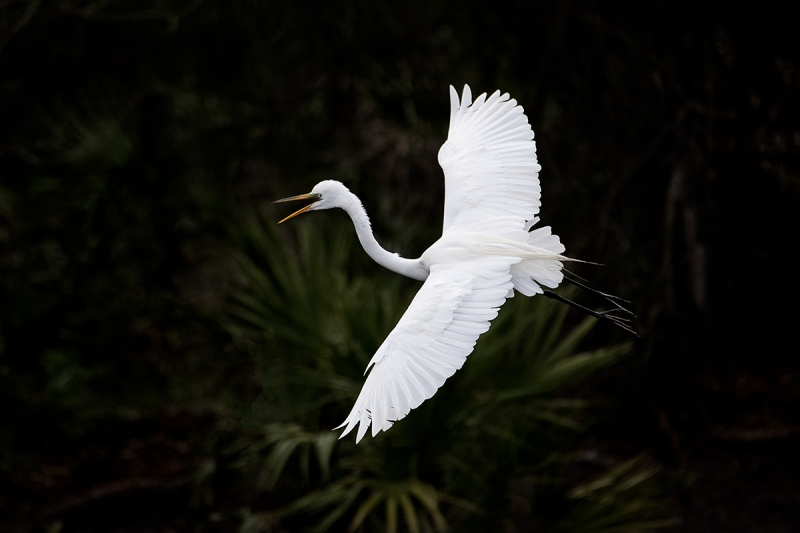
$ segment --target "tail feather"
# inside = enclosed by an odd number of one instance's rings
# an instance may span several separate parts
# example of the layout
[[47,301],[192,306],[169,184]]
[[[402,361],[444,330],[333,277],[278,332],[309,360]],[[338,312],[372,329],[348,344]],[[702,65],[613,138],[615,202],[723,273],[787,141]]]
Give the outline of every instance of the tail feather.
[[[538,258],[524,260],[511,266],[512,279],[514,284],[514,289],[527,296],[543,293],[542,285],[549,288],[556,288],[563,279],[563,263],[557,258]],[[566,249],[557,235],[552,234],[549,225],[530,232],[528,236],[528,244],[548,251],[560,256]]]

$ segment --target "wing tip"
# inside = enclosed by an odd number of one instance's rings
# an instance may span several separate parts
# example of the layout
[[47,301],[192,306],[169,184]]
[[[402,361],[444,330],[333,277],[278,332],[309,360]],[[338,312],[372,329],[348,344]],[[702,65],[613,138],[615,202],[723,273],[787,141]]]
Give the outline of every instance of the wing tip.
[[468,84],[465,84],[463,89],[461,103],[461,109],[466,108],[472,104],[472,94],[471,89]]

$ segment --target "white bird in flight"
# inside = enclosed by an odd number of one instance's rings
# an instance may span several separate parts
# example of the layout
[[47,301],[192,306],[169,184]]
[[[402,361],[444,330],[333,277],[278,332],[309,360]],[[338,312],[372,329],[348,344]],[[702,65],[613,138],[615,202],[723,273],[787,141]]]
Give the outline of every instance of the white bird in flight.
[[565,248],[549,226],[531,230],[538,221],[541,189],[534,134],[521,106],[506,93],[482,94],[473,102],[469,86],[465,85],[460,101],[456,90],[450,86],[451,109],[448,136],[437,157],[446,177],[443,235],[417,259],[403,258],[382,248],[372,233],[369,218],[359,198],[337,180],[320,181],[310,193],[276,201],[312,200],[311,204],[282,219],[281,223],[305,212],[334,208],[344,209],[352,219],[361,245],[373,260],[391,271],[425,282],[392,332],[388,335],[367,366],[371,370],[350,414],[338,428],[345,427],[342,438],[359,425],[355,442],[359,442],[371,425],[373,436],[391,426],[429,398],[463,365],[480,335],[488,330],[501,305],[517,291],[529,297],[539,293],[563,301],[631,331],[624,318],[609,314],[620,310],[628,312],[615,301],[616,297],[595,291],[616,306],[611,311],[597,312],[584,308],[541,287],[555,288],[565,279],[562,272]]

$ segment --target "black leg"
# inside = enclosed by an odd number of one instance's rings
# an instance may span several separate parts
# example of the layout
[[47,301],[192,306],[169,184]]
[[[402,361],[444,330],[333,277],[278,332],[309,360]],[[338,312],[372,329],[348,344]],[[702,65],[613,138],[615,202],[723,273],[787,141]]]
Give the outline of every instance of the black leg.
[[601,292],[564,276],[564,281],[569,283],[582,289],[602,297],[620,310],[635,317],[636,315],[618,303],[622,302],[630,304],[631,302],[620,297]]
[[[543,294],[547,297],[574,307],[600,320],[606,320],[632,334],[638,337],[639,335],[630,327],[630,319],[625,318],[612,314],[620,311],[632,314],[631,312],[623,308],[612,300],[608,300],[617,307],[613,309],[597,312],[565,298],[549,290],[545,290]],[[608,295],[592,289],[587,289],[605,297],[608,299]]]

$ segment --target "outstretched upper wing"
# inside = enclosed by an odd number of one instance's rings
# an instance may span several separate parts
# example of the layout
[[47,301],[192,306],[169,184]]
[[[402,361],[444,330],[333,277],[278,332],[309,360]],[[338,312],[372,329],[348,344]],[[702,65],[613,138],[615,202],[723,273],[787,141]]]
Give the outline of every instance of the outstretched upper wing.
[[373,436],[389,427],[434,394],[447,378],[462,366],[466,358],[472,351],[479,336],[489,329],[489,323],[497,314],[512,286],[510,267],[515,259],[506,257],[483,257],[458,263],[433,265],[429,276],[403,316],[373,357],[368,366],[372,368],[350,414],[340,428],[347,425],[340,439],[361,423],[355,441],[360,441],[371,424]]
[[538,174],[541,168],[537,161],[534,135],[521,106],[506,93],[502,95],[497,91],[488,98],[483,93],[473,103],[469,86],[465,85],[461,102],[455,89],[450,86],[451,112],[448,138],[439,151],[438,160],[445,173],[445,188],[444,231],[457,226],[467,229],[511,237],[530,228],[539,209],[541,191]]

